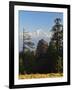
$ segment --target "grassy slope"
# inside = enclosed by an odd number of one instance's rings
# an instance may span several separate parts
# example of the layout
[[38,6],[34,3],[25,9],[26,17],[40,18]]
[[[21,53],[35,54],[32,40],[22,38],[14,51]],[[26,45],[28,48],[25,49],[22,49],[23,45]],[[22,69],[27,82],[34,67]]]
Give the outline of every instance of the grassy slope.
[[50,73],[46,74],[23,74],[25,75],[21,74],[19,75],[19,79],[26,79],[39,78],[53,78],[62,77],[63,75],[63,73]]

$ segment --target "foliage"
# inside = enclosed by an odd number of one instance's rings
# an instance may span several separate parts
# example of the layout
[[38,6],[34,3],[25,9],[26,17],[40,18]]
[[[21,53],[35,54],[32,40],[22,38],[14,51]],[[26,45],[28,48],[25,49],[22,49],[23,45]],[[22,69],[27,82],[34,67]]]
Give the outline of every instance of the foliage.
[[[58,72],[63,72],[63,27],[61,23],[61,19],[60,18],[56,18],[55,20],[55,24],[52,29],[53,35],[53,36],[50,42],[48,51],[49,53],[50,58],[52,61],[55,66],[54,67],[55,71]],[[53,62],[53,61],[54,61],[55,62]]]

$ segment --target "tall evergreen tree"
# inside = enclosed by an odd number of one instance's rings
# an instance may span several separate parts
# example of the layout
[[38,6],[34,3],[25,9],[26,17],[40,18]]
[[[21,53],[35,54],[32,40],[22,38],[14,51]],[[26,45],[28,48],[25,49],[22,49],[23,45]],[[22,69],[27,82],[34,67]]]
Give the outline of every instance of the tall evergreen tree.
[[[19,57],[19,64],[20,68],[19,66],[19,72],[22,73],[26,73],[30,70],[31,64],[32,66],[31,59],[33,58],[33,54],[32,56],[31,51],[34,47],[34,42],[32,42],[31,37],[29,34],[29,32],[27,32],[23,27],[23,36],[22,34],[23,38],[22,37],[23,41],[23,50],[24,51],[20,52]],[[22,63],[21,64],[21,62],[22,62]]]
[[34,44],[31,40],[31,35],[30,37],[29,32],[25,31],[24,27],[23,29],[23,51],[24,53],[25,49],[29,49],[27,50],[34,48]]
[[57,71],[58,72],[63,72],[63,26],[61,22],[61,19],[60,18],[56,18],[55,20],[55,24],[52,29],[53,35],[51,39],[51,41],[49,45],[49,52],[53,58],[51,58],[52,60],[52,64],[53,62],[54,67]]

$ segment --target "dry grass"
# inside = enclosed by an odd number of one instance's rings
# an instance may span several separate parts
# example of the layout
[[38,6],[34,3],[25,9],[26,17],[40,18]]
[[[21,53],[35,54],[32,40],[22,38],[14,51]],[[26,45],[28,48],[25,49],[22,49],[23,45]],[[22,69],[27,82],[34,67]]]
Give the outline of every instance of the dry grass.
[[21,74],[19,75],[19,79],[26,79],[39,78],[53,78],[62,77],[63,75],[63,73],[50,73],[46,74],[23,74],[25,75]]

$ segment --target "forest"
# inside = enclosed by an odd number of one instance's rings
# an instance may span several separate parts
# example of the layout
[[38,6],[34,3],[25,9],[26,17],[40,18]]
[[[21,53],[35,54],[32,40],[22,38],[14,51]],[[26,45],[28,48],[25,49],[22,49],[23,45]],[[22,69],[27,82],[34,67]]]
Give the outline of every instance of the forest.
[[[31,40],[30,42],[30,36],[26,35],[23,36],[23,49],[20,53],[19,51],[19,75],[24,75],[28,74],[26,75],[35,74],[44,74],[57,73],[61,73],[62,75],[63,71],[63,26],[60,18],[56,18],[54,21],[54,25],[52,26],[51,30],[53,33],[52,37],[49,43],[42,38],[43,39],[39,40],[35,51],[31,50],[28,48],[28,47],[33,48],[32,49],[34,48],[34,44]],[[24,46],[29,46],[27,47]]]

